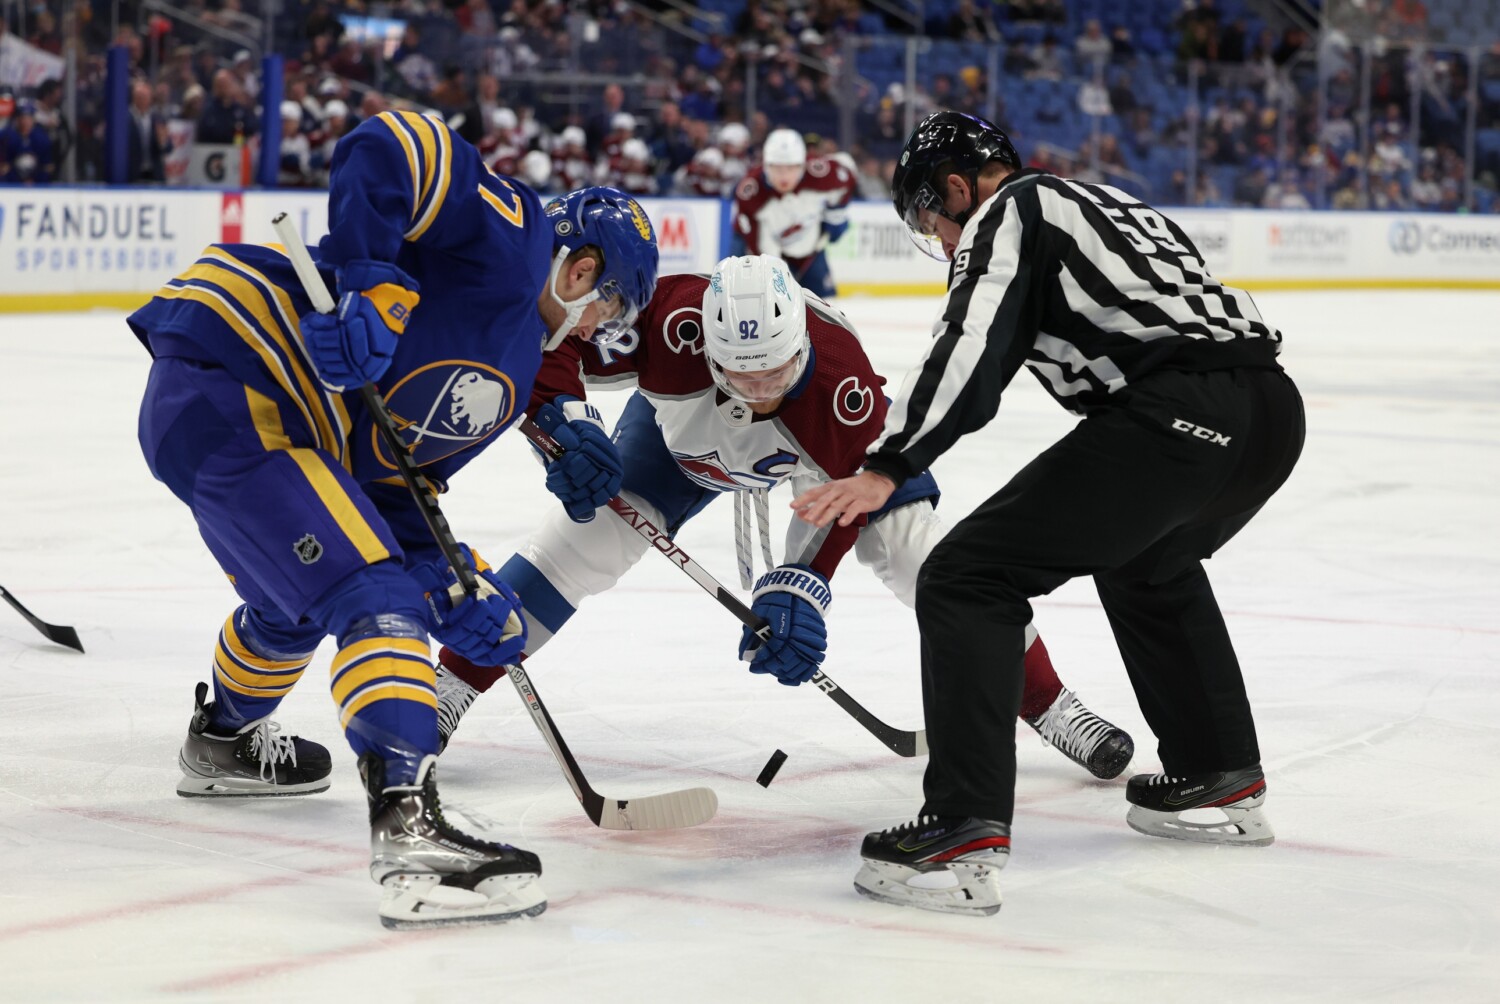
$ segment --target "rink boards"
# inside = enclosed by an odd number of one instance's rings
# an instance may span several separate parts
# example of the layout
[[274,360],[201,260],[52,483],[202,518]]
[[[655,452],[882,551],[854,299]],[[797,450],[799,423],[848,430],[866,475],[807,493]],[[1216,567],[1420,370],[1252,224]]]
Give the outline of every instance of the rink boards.
[[[100,306],[132,308],[214,242],[272,242],[270,219],[281,210],[291,213],[307,241],[314,242],[326,232],[325,192],[52,187],[0,189],[0,311],[74,310]],[[1344,212],[1172,209],[1171,214],[1193,240],[1216,275],[1250,289],[1387,288],[1500,288],[1500,216]],[[849,231],[828,252],[842,294],[925,295],[943,291],[947,266],[919,253],[886,203],[864,202],[851,205]],[[658,230],[664,273],[707,270],[730,249],[729,204],[716,199],[641,199]]]

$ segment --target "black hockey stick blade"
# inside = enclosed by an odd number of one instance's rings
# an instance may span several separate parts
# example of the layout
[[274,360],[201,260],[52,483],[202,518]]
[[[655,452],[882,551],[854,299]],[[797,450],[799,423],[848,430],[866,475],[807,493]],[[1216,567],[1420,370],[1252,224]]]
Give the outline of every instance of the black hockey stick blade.
[[24,606],[4,587],[0,585],[0,597],[8,603],[42,634],[56,644],[70,648],[82,653],[84,648],[74,628],[69,626],[60,626],[47,623],[36,616]]

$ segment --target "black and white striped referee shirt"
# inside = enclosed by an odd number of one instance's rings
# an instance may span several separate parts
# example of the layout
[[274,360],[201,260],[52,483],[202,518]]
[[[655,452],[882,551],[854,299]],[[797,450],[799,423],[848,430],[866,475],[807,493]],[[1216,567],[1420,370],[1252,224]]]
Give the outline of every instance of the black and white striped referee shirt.
[[1080,414],[1111,405],[1116,392],[1158,370],[1204,371],[1237,367],[1275,367],[1282,335],[1263,320],[1248,293],[1215,280],[1186,233],[1164,215],[1113,187],[1082,183],[1029,168],[1006,177],[996,193],[970,219],[954,254],[948,290],[928,353],[906,379],[888,413],[883,433],[870,445],[867,466],[901,481],[925,469],[960,437],[985,425],[997,412],[1001,394],[1024,362],[1062,406]]

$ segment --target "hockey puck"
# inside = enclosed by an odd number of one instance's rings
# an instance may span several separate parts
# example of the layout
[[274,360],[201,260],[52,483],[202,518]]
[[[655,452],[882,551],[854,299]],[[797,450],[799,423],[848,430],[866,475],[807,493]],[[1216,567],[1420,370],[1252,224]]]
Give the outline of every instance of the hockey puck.
[[787,758],[787,754],[781,750],[777,748],[768,760],[755,781],[763,787],[768,787]]

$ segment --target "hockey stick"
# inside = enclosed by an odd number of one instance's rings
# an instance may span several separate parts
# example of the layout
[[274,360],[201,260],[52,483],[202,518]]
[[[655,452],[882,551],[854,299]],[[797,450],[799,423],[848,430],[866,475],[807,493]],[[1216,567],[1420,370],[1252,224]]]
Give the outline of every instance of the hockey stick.
[[[617,495],[606,503],[610,509],[650,543],[653,549],[667,557],[765,643],[772,637],[770,626],[701,566],[641,513]],[[907,731],[896,728],[877,718],[820,669],[809,681],[827,695],[862,726],[891,750],[904,758],[927,754],[926,730]],[[563,448],[528,417],[519,424],[520,431],[547,456],[556,459],[564,452]]]
[[[602,828],[628,830],[677,828],[698,825],[714,817],[717,807],[717,795],[709,788],[686,789],[635,799],[607,799],[591,788],[524,669],[518,664],[507,667],[508,675],[591,821]],[[477,576],[462,557],[455,536],[437,504],[435,492],[413,460],[374,384],[366,383],[359,391],[373,422],[394,459],[444,557],[452,567],[465,594],[472,597],[479,591]],[[272,223],[316,311],[330,313],[336,305],[290,218],[283,212]]]
[[74,649],[81,653],[84,649],[74,627],[53,625],[38,618],[24,606],[5,588],[0,585],[0,596],[42,634],[54,643]]

